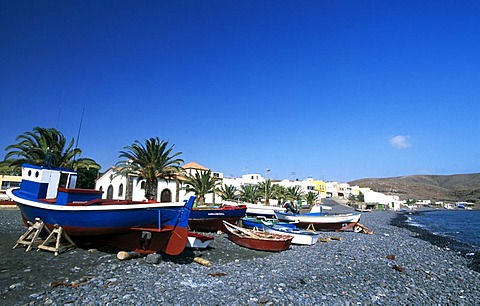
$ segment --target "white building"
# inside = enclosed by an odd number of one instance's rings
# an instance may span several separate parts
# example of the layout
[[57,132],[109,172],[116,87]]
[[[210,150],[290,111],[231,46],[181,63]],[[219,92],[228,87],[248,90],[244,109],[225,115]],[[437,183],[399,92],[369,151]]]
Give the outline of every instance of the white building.
[[238,178],[223,178],[223,180],[222,184],[227,185],[231,185],[237,188],[238,189],[245,185],[256,185],[267,180],[263,178],[260,174],[245,174]]
[[[129,198],[135,201],[146,201],[145,194],[145,180],[139,181],[136,176],[129,176],[128,181],[126,176],[119,175],[115,167],[111,167],[101,176],[97,179],[95,189],[104,191],[102,198],[107,199],[123,200]],[[159,180],[157,187],[158,192],[156,201],[161,202],[182,202],[194,194],[190,193],[186,193],[182,188],[184,185],[184,178],[180,177],[178,180]],[[196,163],[192,162],[181,167],[190,175],[196,171],[205,171],[209,169]],[[206,196],[206,203],[214,203],[212,194]],[[212,172],[213,176],[221,179],[223,175],[217,172]],[[220,197],[216,197],[215,201],[221,201]],[[126,194],[128,193],[132,196]]]
[[[97,179],[95,189],[104,191],[102,198],[107,199],[123,200],[130,198],[135,201],[146,201],[145,194],[145,181],[138,181],[138,177],[131,175],[128,180],[125,176],[118,175],[118,171],[115,167],[111,167]],[[157,185],[158,191],[156,200],[160,202],[182,201],[187,199],[194,194],[187,193],[181,188],[185,185],[184,178],[179,177],[178,181],[172,180],[171,181],[159,180]],[[256,185],[266,181],[266,178],[257,173],[245,174],[238,178],[225,178],[222,172],[212,172],[212,175],[220,180],[219,185],[231,185],[239,189],[246,185]],[[272,181],[272,184],[276,184],[285,187],[298,187],[305,194],[311,191],[316,192],[313,178],[310,177],[304,180],[290,180]],[[209,169],[194,162],[190,162],[181,167],[189,174],[193,174],[196,171],[208,171]],[[221,203],[222,199],[219,195],[215,195],[215,200],[212,194],[207,194],[205,198],[205,203]],[[336,189],[338,182],[328,185],[331,196],[337,196],[339,193]],[[274,205],[278,204],[278,200],[270,199],[270,204]],[[342,184],[341,194],[345,191],[347,184]]]
[[332,197],[338,197],[337,186],[338,182],[332,181],[328,182],[326,182],[326,192],[327,198]]
[[370,204],[380,204],[385,206],[385,208],[395,210],[399,210],[400,208],[400,203],[399,198],[398,196],[386,195],[385,194],[369,190],[363,193],[364,195],[364,201],[367,205]]
[[21,182],[21,176],[7,175],[0,175],[0,201],[5,201],[10,200],[6,194],[6,190],[15,187],[19,187]]

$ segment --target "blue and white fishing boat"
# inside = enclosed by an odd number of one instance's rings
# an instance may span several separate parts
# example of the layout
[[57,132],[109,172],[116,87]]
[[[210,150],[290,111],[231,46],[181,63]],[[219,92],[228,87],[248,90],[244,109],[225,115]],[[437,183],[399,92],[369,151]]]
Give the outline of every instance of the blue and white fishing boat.
[[221,207],[212,207],[208,206],[202,207],[197,207],[193,208],[190,214],[189,221],[189,227],[191,230],[202,231],[219,231],[217,230],[225,231],[225,228],[223,224],[224,220],[228,222],[234,224],[238,222],[241,218],[245,216],[246,210],[246,205],[225,205]]
[[297,227],[305,229],[324,230],[341,231],[353,229],[359,222],[361,215],[360,213],[335,213],[323,212],[323,208],[313,207],[311,212],[303,214],[297,213],[275,211],[275,214],[278,219],[285,222],[298,222]]
[[244,217],[240,220],[242,221],[242,226],[246,228],[253,229],[263,229],[263,222],[265,222],[271,225],[277,224],[286,227],[296,228],[296,222],[282,222],[275,218],[276,219],[257,217]]
[[279,211],[284,212],[286,211],[286,208],[279,206],[272,206],[260,204],[245,203],[245,204],[247,208],[246,212],[247,216],[260,216],[270,218],[274,218],[275,216],[275,211]]
[[71,170],[53,168],[24,164],[22,168],[22,181],[19,187],[7,190],[7,194],[19,207],[25,226],[39,218],[48,228],[52,229],[55,225],[59,226],[76,242],[97,242],[126,250],[132,249],[146,253],[150,252],[163,251],[168,254],[175,255],[183,251],[187,241],[188,231],[188,218],[195,198],[193,197],[183,203],[155,203],[124,200],[115,200],[101,199],[102,191],[75,188],[77,177],[77,173]]
[[267,222],[262,221],[263,225],[263,230],[268,233],[287,235],[292,236],[293,238],[291,243],[294,244],[307,245],[311,245],[316,244],[320,236],[320,232],[301,229],[294,227],[286,227],[281,225],[275,224],[270,224]]

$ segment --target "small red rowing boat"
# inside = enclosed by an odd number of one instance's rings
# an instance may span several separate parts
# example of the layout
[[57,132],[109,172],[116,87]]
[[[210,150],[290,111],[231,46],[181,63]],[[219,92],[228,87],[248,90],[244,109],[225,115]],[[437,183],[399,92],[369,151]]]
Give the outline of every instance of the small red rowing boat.
[[282,251],[288,249],[290,245],[293,238],[292,236],[269,233],[264,232],[260,231],[251,230],[236,226],[225,221],[223,221],[224,227],[226,228],[228,237],[231,241],[243,247],[263,251]]

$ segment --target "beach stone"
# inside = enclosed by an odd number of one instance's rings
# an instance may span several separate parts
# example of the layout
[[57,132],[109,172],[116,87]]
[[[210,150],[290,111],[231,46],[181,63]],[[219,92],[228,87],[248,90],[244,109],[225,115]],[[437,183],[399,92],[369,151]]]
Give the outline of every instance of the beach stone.
[[159,254],[148,254],[145,259],[146,262],[150,264],[158,264],[162,259],[161,255]]
[[[343,240],[316,244],[308,247],[292,245],[287,251],[274,253],[255,251],[241,247],[228,240],[225,234],[216,234],[210,249],[186,252],[181,255],[181,259],[162,258],[162,265],[156,265],[157,261],[148,262],[146,257],[119,262],[113,253],[104,252],[101,248],[94,252],[78,248],[74,253],[61,253],[58,258],[42,252],[25,252],[21,249],[11,250],[12,245],[24,231],[18,211],[10,214],[0,211],[0,221],[2,261],[0,280],[4,282],[4,288],[0,288],[4,305],[43,305],[49,297],[55,305],[93,305],[225,305],[295,305],[480,305],[480,298],[477,287],[480,282],[480,274],[467,266],[474,261],[443,247],[439,248],[422,239],[406,228],[391,223],[402,214],[385,211],[376,211],[362,215],[362,223],[374,232],[373,236],[351,232],[334,233]],[[213,266],[208,268],[192,262],[195,255],[209,260]],[[70,286],[50,287],[50,282],[65,281],[79,285],[74,288]],[[406,269],[401,273],[393,269],[393,264]],[[24,284],[16,289],[9,289],[10,284]],[[395,254],[394,260],[385,256]],[[223,276],[213,278],[209,273]],[[31,271],[23,273],[28,267]],[[35,277],[34,283],[29,277]]]

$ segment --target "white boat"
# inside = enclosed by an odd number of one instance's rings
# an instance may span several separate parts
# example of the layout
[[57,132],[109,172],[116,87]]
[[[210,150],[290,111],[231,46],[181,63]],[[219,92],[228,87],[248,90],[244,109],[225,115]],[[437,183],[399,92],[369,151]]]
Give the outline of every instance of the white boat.
[[279,225],[273,225],[270,223],[262,221],[263,225],[263,230],[268,233],[280,234],[292,236],[293,238],[291,243],[295,244],[306,245],[311,245],[315,244],[318,240],[321,232],[312,231],[296,228],[286,227]]
[[247,207],[246,214],[249,215],[257,216],[274,217],[275,215],[275,211],[285,212],[286,208],[281,207],[277,206],[271,206],[260,204],[245,203]]
[[275,211],[275,215],[279,220],[287,222],[298,222],[297,227],[309,229],[313,227],[314,230],[333,230],[335,231],[352,229],[356,226],[360,219],[361,214],[357,213],[338,214],[318,213],[295,214],[291,213],[286,213],[278,211]]
[[204,249],[208,247],[210,243],[214,240],[214,236],[207,236],[199,233],[189,232],[188,233],[187,242],[186,247],[190,248],[199,249]]

